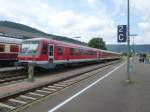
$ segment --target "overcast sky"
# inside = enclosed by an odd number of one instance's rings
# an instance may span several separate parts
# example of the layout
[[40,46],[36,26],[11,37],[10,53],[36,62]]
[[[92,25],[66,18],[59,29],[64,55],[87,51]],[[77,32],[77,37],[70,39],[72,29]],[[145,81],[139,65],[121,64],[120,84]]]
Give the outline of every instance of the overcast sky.
[[[79,40],[87,42],[93,37],[103,37],[107,44],[118,43],[116,42],[117,38],[117,29],[116,29],[118,24],[126,24],[127,22],[126,18],[127,8],[127,0],[0,0],[0,20],[9,20],[15,22],[21,23],[38,29],[47,33],[65,36],[72,38],[77,37],[82,37]],[[150,44],[150,0],[131,0],[131,33],[139,35],[135,39],[135,44]]]

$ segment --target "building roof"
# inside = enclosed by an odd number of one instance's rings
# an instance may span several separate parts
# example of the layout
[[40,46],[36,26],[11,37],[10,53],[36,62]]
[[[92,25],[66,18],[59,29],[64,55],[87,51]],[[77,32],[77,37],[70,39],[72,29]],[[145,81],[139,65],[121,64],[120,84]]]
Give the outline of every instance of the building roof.
[[23,39],[12,38],[10,37],[0,36],[0,43],[8,43],[21,44],[22,40]]

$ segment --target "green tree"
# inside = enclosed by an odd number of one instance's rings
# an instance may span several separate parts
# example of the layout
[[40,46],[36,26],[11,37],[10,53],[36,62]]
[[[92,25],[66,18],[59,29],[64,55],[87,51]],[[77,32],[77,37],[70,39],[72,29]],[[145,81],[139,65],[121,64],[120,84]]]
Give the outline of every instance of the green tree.
[[88,46],[91,47],[100,49],[107,50],[106,44],[105,43],[102,38],[96,37],[97,38],[93,38],[88,42]]

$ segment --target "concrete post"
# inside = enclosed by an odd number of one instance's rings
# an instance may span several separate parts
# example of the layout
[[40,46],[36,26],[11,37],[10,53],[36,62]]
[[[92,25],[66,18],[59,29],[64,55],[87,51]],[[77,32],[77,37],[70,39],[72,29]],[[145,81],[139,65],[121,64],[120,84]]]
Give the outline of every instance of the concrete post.
[[32,62],[30,63],[28,63],[28,81],[30,82],[34,82],[34,63]]
[[14,64],[17,71],[18,68],[18,62],[14,62]]

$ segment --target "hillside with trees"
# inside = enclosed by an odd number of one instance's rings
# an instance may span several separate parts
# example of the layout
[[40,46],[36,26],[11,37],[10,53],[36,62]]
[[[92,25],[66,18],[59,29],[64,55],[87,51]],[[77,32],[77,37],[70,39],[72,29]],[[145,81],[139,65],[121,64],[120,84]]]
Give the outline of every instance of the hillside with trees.
[[13,22],[9,21],[0,21],[0,26],[8,27],[9,28],[16,29],[28,32],[30,33],[30,32],[41,35],[52,38],[53,39],[62,41],[69,42],[77,44],[88,45],[86,43],[78,41],[79,40],[75,40],[64,36],[60,36],[51,34],[48,34],[37,29],[33,28],[29,26],[18,23]]

